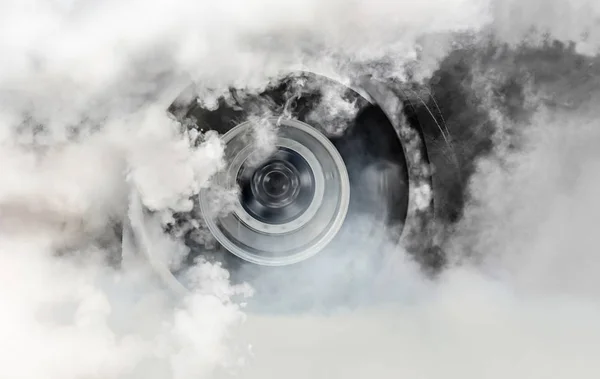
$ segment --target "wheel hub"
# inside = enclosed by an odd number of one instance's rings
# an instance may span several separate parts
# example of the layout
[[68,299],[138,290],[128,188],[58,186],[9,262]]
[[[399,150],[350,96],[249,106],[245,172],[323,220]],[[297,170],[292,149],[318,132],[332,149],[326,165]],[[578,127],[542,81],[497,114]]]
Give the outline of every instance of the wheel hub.
[[307,209],[315,194],[315,178],[309,165],[303,157],[295,151],[288,148],[279,147],[276,152],[256,169],[242,167],[238,175],[237,183],[241,191],[240,201],[243,209],[256,219],[266,223],[277,224],[284,224],[297,218]]

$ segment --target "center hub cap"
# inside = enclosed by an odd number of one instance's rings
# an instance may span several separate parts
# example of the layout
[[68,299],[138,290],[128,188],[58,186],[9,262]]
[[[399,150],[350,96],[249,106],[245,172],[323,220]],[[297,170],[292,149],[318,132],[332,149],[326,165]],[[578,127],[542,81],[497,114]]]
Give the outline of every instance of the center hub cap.
[[309,206],[314,199],[315,193],[315,178],[307,161],[298,153],[288,148],[279,147],[276,153],[252,173],[251,169],[247,170],[242,166],[237,182],[241,190],[241,204],[244,210],[256,219],[262,222],[279,225],[290,222],[298,218]]

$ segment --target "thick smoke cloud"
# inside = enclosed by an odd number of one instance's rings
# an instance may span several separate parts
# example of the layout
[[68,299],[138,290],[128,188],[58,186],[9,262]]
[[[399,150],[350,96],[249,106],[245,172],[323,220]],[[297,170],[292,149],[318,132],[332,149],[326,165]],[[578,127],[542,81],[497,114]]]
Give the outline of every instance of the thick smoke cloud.
[[[377,278],[382,279],[394,267],[398,270],[382,289],[374,290],[399,295],[402,300],[385,306],[340,313],[332,317],[313,315],[271,317],[250,316],[244,332],[255,342],[255,364],[249,367],[247,377],[253,378],[286,371],[289,377],[392,377],[543,378],[596,377],[600,371],[596,358],[600,330],[595,321],[600,311],[598,292],[598,260],[594,237],[597,185],[598,113],[595,106],[600,88],[591,68],[598,59],[579,56],[565,46],[549,44],[516,50],[511,48],[489,61],[489,46],[457,52],[473,77],[462,82],[479,100],[467,114],[462,113],[463,106],[448,113],[448,125],[452,129],[457,118],[470,129],[456,145],[467,159],[476,158],[474,172],[469,178],[466,203],[461,219],[451,227],[454,233],[444,246],[451,258],[451,266],[432,283],[411,275],[410,267],[404,262],[388,261],[387,270],[378,271]],[[500,91],[506,82],[519,79],[519,91]],[[478,107],[484,108],[489,129],[483,122]],[[295,329],[296,333],[281,336],[278,331]],[[471,154],[470,143],[482,148]]]
[[[407,1],[143,1],[26,0],[0,3],[0,271],[4,284],[0,290],[0,377],[29,379],[134,378],[162,379],[225,376],[348,377],[595,378],[600,372],[596,357],[600,343],[598,280],[599,265],[594,240],[597,159],[596,58],[574,57],[577,52],[594,56],[599,44],[596,20],[600,13],[594,2],[460,0],[411,2]],[[379,253],[386,267],[372,266],[368,260],[339,261],[335,254],[314,273],[315,285],[326,285],[331,274],[345,279],[350,295],[335,302],[351,304],[372,299],[393,303],[326,317],[316,315],[246,316],[234,298],[248,293],[248,288],[231,285],[227,271],[203,261],[191,273],[195,288],[182,298],[173,296],[142,258],[124,253],[121,261],[120,224],[129,215],[130,191],[134,189],[145,206],[157,212],[156,225],[148,225],[154,250],[165,264],[175,264],[186,249],[179,240],[161,233],[157,225],[191,206],[189,198],[207,185],[222,163],[222,147],[216,136],[185,133],[163,112],[178,92],[194,79],[207,103],[230,84],[256,90],[281,73],[299,65],[338,76],[366,72],[385,78],[413,77],[435,87],[449,55],[457,53],[472,75],[454,84],[477,100],[459,116],[455,104],[448,103],[450,129],[466,138],[458,144],[461,160],[473,162],[467,173],[465,205],[445,245],[454,265],[434,281],[424,278],[396,247]],[[514,96],[497,88],[511,78],[526,85]],[[575,51],[541,45],[547,38],[573,42]],[[508,44],[504,54],[489,54],[489,39]],[[535,47],[524,59],[517,45],[525,39]],[[469,116],[476,110],[486,116],[486,125]]]

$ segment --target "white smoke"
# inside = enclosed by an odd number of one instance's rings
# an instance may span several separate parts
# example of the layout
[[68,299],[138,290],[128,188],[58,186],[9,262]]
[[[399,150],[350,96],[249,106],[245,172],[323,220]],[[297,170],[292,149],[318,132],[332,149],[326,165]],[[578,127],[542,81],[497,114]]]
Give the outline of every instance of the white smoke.
[[[494,161],[483,162],[472,186],[477,205],[469,207],[460,227],[457,255],[467,248],[485,256],[483,267],[451,270],[436,284],[423,280],[403,257],[389,257],[385,273],[371,286],[380,292],[402,293],[402,305],[327,318],[318,316],[276,317],[252,316],[239,335],[235,332],[245,319],[241,307],[230,299],[244,289],[230,285],[227,271],[203,261],[194,270],[193,290],[182,299],[174,296],[143,261],[134,257],[120,271],[110,264],[120,252],[119,238],[114,231],[126,216],[130,190],[138,192],[145,206],[164,218],[191,208],[190,197],[209,184],[210,176],[222,166],[222,145],[211,134],[196,148],[199,136],[185,133],[163,111],[191,78],[203,88],[220,92],[232,83],[244,88],[261,88],[273,77],[299,65],[342,76],[380,61],[376,76],[404,78],[407,65],[416,68],[415,77],[426,78],[452,48],[451,32],[479,32],[489,24],[502,39],[515,44],[527,36],[532,26],[563,40],[576,39],[580,50],[592,54],[598,49],[597,7],[594,2],[426,1],[292,1],[258,0],[199,1],[23,0],[0,2],[0,278],[0,377],[9,379],[158,378],[201,378],[238,372],[244,377],[345,377],[596,378],[600,370],[596,357],[600,340],[597,273],[599,269],[593,237],[595,218],[597,118],[595,114],[539,115],[531,129],[526,152],[510,158],[512,169],[507,173]],[[151,237],[160,259],[177,261],[184,245],[159,232]],[[254,359],[248,360],[247,341],[254,343]]]
[[[595,235],[596,219],[600,204],[596,196],[599,190],[598,169],[599,114],[594,106],[598,88],[589,101],[570,111],[542,107],[529,122],[516,125],[505,119],[501,129],[521,128],[517,133],[521,148],[511,153],[499,142],[493,155],[482,159],[469,187],[473,196],[448,251],[456,262],[434,282],[424,281],[400,258],[386,260],[386,268],[376,275],[385,286],[371,288],[369,296],[379,296],[381,292],[396,294],[402,300],[379,306],[327,316],[308,314],[287,316],[251,315],[244,329],[244,338],[254,341],[255,359],[242,378],[256,378],[283,372],[288,378],[369,377],[389,378],[404,377],[437,378],[596,378],[600,373],[597,358],[600,330],[596,321],[600,313],[599,281],[600,261]],[[346,273],[359,271],[346,266]]]

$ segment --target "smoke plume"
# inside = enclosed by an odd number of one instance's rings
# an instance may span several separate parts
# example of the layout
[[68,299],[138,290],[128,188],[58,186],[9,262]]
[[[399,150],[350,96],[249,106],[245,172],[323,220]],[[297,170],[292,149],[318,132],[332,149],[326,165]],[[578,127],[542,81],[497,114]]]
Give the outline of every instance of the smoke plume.
[[[598,60],[600,7],[590,0],[561,1],[429,0],[420,2],[371,0],[241,0],[209,1],[24,0],[0,2],[0,273],[0,377],[10,379],[178,379],[223,377],[402,378],[597,378],[600,373],[599,278],[600,262],[594,240],[599,186],[598,173]],[[243,307],[249,288],[231,283],[227,270],[204,259],[188,273],[191,290],[176,296],[138,250],[151,247],[157,261],[176,269],[188,250],[176,233],[164,234],[161,228],[178,213],[192,210],[191,200],[223,165],[223,145],[216,135],[188,131],[165,113],[170,103],[191,81],[195,83],[204,103],[210,104],[230,86],[254,93],[294,68],[307,68],[343,79],[366,73],[385,80],[415,80],[430,88],[444,116],[462,168],[461,193],[449,200],[442,247],[450,257],[450,266],[436,278],[427,278],[397,245],[371,251],[367,240],[326,256],[311,267],[311,284],[324,292],[321,301],[336,308],[330,313],[248,314]],[[153,215],[145,227],[150,246],[137,246],[122,238],[123,221],[131,217],[132,192]],[[351,104],[316,111],[344,115],[354,112]],[[270,286],[285,285],[287,279],[272,275],[264,277]],[[292,288],[288,296],[302,296],[303,288]],[[327,93],[334,105],[340,101],[336,93]],[[355,220],[356,228],[364,228],[367,220]]]

